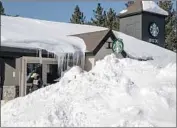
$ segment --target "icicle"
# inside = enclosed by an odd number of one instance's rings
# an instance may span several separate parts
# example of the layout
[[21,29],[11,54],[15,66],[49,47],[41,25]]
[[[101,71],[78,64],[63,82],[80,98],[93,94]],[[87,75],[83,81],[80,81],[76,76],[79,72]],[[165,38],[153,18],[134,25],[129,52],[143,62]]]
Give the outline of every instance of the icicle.
[[61,77],[61,57],[59,55],[57,60],[58,62],[58,68],[59,74]]
[[76,58],[77,60],[76,53],[74,53],[73,59],[74,57],[73,62],[73,66],[75,66],[77,62]]
[[62,76],[64,75],[65,67],[64,66],[65,62],[64,64],[65,60],[63,59],[65,59],[65,55],[63,55],[62,58],[61,62],[62,64],[61,63],[62,67]]
[[75,57],[74,59],[74,53],[72,53],[71,57],[72,55],[72,63],[71,61],[72,64],[72,68],[74,65],[74,61]]
[[64,60],[65,54],[62,54],[58,56],[58,69],[60,70],[61,78],[63,76],[64,68],[63,70],[64,66]]
[[39,49],[39,57],[40,61],[39,59],[41,65],[42,63],[42,51],[43,50]]
[[69,70],[70,69],[69,64],[69,52],[67,55],[67,61],[66,59],[67,63],[67,70]]
[[55,54],[53,55],[57,58],[58,64],[58,73],[61,77],[65,74],[63,73],[67,71],[65,70],[69,70],[71,67],[79,65],[77,66],[79,66],[83,69],[84,69],[85,59],[85,52],[77,52],[73,53],[56,53],[56,56]]
[[78,66],[79,56],[79,52],[76,52],[76,66]]
[[38,48],[36,51],[36,57],[40,56],[38,54]]
[[47,58],[49,58],[50,52],[47,51]]
[[85,65],[85,52],[82,52],[81,56],[82,54],[81,61],[81,68],[84,69]]

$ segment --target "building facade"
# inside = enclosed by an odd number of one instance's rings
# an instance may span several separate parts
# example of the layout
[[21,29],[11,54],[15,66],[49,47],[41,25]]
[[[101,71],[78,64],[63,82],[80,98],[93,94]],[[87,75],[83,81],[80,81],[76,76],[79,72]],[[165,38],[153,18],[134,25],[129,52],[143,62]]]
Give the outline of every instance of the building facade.
[[[56,56],[55,56],[51,53],[48,54],[47,51],[43,50],[42,49],[39,53],[37,49],[28,49],[9,47],[0,47],[0,60],[1,82],[0,80],[1,86],[1,92],[2,96],[1,99],[6,100],[10,100],[20,96],[24,96],[28,94],[29,90],[32,85],[32,81],[29,79],[30,73],[34,72],[34,71],[38,73],[41,77],[43,82],[43,85],[49,85],[54,83],[58,81],[56,80],[62,76],[62,75],[60,71],[61,67],[63,71],[67,70],[66,65],[72,66],[77,65],[81,67],[85,70],[88,71],[92,69],[95,64],[96,61],[102,59],[107,55],[111,53],[113,53],[112,46],[112,42],[117,39],[116,38],[112,31],[113,30],[103,30],[105,31],[100,31],[80,34],[76,35],[72,35],[72,36],[76,36],[82,38],[86,44],[87,50],[85,53],[85,64],[83,68],[82,65],[81,60],[76,61],[79,62],[74,64],[73,63],[73,58],[68,57],[67,59],[68,55],[66,55],[66,59],[64,61],[65,64],[61,66],[58,66],[58,62]],[[120,53],[119,58],[120,57],[125,57]]]
[[[148,1],[144,2],[140,0],[138,0],[132,5],[127,8],[128,9],[124,11],[119,15],[120,21],[120,31],[126,34],[150,43],[152,43],[162,47],[164,47],[165,39],[165,19],[166,15],[165,11],[160,8],[155,2],[151,1],[150,0],[148,4],[151,4],[151,6],[147,7],[143,4],[147,4]],[[156,10],[150,7],[156,6]],[[160,11],[160,12],[164,11],[164,14],[162,13],[157,12]],[[145,7],[149,9],[144,9]]]

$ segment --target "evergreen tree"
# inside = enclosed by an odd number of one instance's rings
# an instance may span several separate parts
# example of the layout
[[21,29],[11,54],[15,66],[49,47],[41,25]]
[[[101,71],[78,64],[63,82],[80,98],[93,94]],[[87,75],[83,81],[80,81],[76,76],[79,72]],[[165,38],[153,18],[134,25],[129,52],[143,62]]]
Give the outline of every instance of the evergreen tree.
[[90,25],[92,25],[92,22],[91,21],[87,21],[86,23],[85,21],[85,24]]
[[107,20],[107,15],[105,10],[103,13],[103,22],[104,20],[103,25],[105,27],[107,27],[108,22],[107,24],[108,21]]
[[91,18],[91,21],[93,25],[105,27],[106,25],[106,13],[101,6],[101,5],[102,4],[98,3],[96,10],[93,10],[94,16],[94,18]]
[[176,12],[173,8],[173,4],[172,1],[160,1],[158,4],[160,7],[167,11],[169,15],[166,17],[165,22],[165,45],[164,47],[171,50],[176,51],[177,38],[176,33],[176,22],[177,24],[176,16]]
[[70,20],[71,23],[82,24],[86,23],[85,22],[85,18],[86,18],[83,13],[82,11],[81,13],[81,11],[78,5],[77,5],[74,10],[74,14],[73,12],[72,17]]
[[133,4],[134,4],[134,1],[128,1],[125,5],[127,8]]
[[1,15],[5,15],[3,5],[1,1],[0,2],[0,11]]
[[119,28],[119,23],[118,16],[117,16],[115,11],[111,8],[110,7],[109,12],[108,10],[106,17],[107,15],[106,22],[106,27],[110,28],[111,29],[118,30]]

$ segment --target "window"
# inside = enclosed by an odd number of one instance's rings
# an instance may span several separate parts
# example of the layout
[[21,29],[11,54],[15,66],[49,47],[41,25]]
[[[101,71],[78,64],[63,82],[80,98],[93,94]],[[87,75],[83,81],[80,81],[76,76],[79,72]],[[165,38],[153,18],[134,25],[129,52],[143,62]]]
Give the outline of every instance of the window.
[[27,63],[27,83],[32,83],[32,79],[31,76],[33,72],[34,74],[34,72],[39,74],[39,75],[42,79],[42,68],[41,64],[37,63]]
[[54,81],[57,79],[61,76],[59,70],[58,69],[58,65],[56,64],[50,64],[46,66],[48,66],[47,69],[48,67],[47,78],[47,83],[52,84],[58,81]]
[[112,42],[106,42],[108,43],[108,47],[105,49],[112,49]]

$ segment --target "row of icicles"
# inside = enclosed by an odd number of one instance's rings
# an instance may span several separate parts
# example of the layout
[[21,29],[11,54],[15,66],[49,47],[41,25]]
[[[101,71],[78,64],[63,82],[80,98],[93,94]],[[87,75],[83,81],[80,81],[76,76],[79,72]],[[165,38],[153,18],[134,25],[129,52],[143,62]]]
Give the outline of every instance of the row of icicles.
[[[66,71],[73,67],[74,66],[79,66],[83,69],[84,68],[85,56],[85,52],[78,51],[74,53],[58,53],[58,55],[57,55],[53,53],[47,52],[47,57],[48,59],[51,54],[52,56],[52,58],[56,58],[56,59],[58,63],[58,74],[59,74],[61,75],[58,75],[62,77]],[[39,55],[40,63],[41,65],[42,63],[42,51],[41,49],[37,51],[37,55]]]

